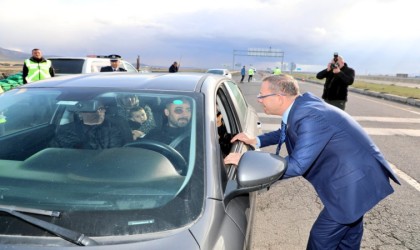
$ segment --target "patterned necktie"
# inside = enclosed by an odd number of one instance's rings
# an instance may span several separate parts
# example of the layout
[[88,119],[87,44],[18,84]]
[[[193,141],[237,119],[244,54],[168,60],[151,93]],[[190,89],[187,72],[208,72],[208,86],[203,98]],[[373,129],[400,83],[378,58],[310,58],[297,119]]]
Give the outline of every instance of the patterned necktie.
[[281,125],[281,133],[278,145],[276,151],[276,155],[280,155],[279,154],[281,148],[281,145],[285,142],[286,136],[286,128],[287,126],[282,120]]

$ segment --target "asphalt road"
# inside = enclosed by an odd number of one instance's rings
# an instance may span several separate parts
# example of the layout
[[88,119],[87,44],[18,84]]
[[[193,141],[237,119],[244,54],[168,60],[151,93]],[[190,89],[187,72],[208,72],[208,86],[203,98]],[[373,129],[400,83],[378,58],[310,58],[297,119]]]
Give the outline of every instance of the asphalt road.
[[[395,250],[404,249],[420,249],[420,171],[419,167],[420,157],[419,151],[420,143],[420,108],[393,102],[350,92],[346,110],[351,115],[360,123],[372,138],[390,163],[394,166],[402,185],[393,185],[395,192],[380,203],[365,215],[364,220],[365,229],[361,249]],[[287,180],[279,181],[267,191],[257,193],[257,210],[253,228],[253,249],[257,250],[284,249],[305,249],[311,227],[323,206],[311,185],[304,178],[298,177]],[[261,76],[257,76],[252,83],[239,84],[244,94],[251,105],[255,107],[260,116],[263,131],[270,131],[279,127],[281,117],[274,117],[265,115],[256,100],[256,96],[259,92]],[[300,82],[301,92],[309,91],[320,96],[322,91],[322,85],[305,82]],[[275,152],[275,147],[264,148],[265,151]],[[286,150],[282,149],[281,155],[287,155]]]

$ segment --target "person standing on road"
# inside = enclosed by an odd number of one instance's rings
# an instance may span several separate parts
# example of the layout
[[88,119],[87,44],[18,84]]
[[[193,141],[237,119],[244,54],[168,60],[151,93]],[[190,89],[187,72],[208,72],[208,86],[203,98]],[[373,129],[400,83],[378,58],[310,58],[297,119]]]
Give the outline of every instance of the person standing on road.
[[240,83],[243,83],[243,81],[245,77],[246,71],[245,66],[243,66],[243,68],[241,70],[241,78]]
[[333,59],[328,63],[327,68],[321,71],[316,75],[317,79],[322,79],[326,78],[323,91],[322,98],[326,102],[343,110],[345,110],[345,105],[347,101],[348,90],[348,86],[353,84],[355,76],[355,71],[347,65],[342,57],[337,54],[339,53],[334,53]]
[[120,67],[120,62],[121,56],[113,54],[114,55],[107,56],[110,58],[110,62],[111,66],[106,66],[101,68],[100,72],[112,72],[116,71],[123,72],[128,71],[123,68]]
[[[276,154],[279,153],[281,144],[285,142],[288,154],[285,158],[287,163],[287,168],[282,179],[301,176],[311,183],[323,203],[324,207],[312,227],[306,249],[360,249],[363,232],[363,216],[379,202],[394,191],[390,183],[390,177],[395,183],[400,183],[382,154],[360,125],[349,115],[345,112],[329,105],[311,93],[300,94],[298,83],[293,77],[283,75],[277,76],[273,75],[264,78],[257,98],[267,114],[282,116],[282,128],[253,138],[244,133],[240,133],[233,137],[231,142],[240,141],[258,148],[278,144]],[[224,160],[225,164],[239,164],[240,153],[231,153]]]
[[252,80],[254,73],[254,69],[250,67],[248,71],[248,76],[249,74],[248,81],[248,82],[252,81]]
[[282,73],[280,68],[278,67],[276,67],[273,72],[274,75],[280,75]]
[[174,73],[178,72],[179,68],[180,65],[175,61],[170,67],[169,70],[170,73]]
[[50,60],[45,59],[42,55],[42,51],[40,49],[36,48],[32,50],[32,57],[24,61],[23,70],[23,71],[22,75],[24,84],[33,82],[49,78],[54,77],[55,74],[54,69]]

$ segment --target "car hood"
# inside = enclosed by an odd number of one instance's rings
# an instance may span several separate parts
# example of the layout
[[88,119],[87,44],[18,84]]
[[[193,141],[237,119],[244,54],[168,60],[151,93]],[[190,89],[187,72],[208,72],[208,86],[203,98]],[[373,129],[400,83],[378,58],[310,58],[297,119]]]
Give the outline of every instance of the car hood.
[[[147,240],[140,239],[136,242],[132,243],[124,243],[116,237],[106,237],[108,242],[118,241],[119,242],[114,244],[110,243],[105,243],[101,242],[102,245],[94,246],[89,246],[89,250],[113,250],[117,248],[120,250],[131,249],[146,249],[151,250],[174,249],[199,250],[200,248],[188,229],[185,229],[174,234],[167,236],[165,232],[161,235],[157,234],[155,239]],[[57,249],[63,250],[68,249],[74,249],[75,245],[69,242],[67,243],[63,240],[57,237],[51,237],[41,242],[35,237],[24,237],[18,248],[21,250],[34,250]],[[0,249],[5,250],[15,250],[17,245],[13,244],[4,245],[0,242]],[[137,241],[131,235],[125,242]],[[8,241],[2,238],[1,242],[6,242]],[[16,237],[14,237],[13,242],[16,242]]]

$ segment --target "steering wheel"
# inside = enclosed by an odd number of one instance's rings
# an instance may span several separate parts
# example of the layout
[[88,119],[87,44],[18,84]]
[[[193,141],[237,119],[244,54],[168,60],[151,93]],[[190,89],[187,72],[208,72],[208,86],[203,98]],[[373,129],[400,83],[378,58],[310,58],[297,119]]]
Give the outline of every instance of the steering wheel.
[[141,140],[125,144],[123,147],[134,147],[147,149],[152,150],[161,154],[162,154],[170,160],[174,165],[176,169],[181,175],[185,175],[186,173],[187,167],[187,163],[184,157],[176,150],[173,147],[159,141],[146,139],[141,139]]

